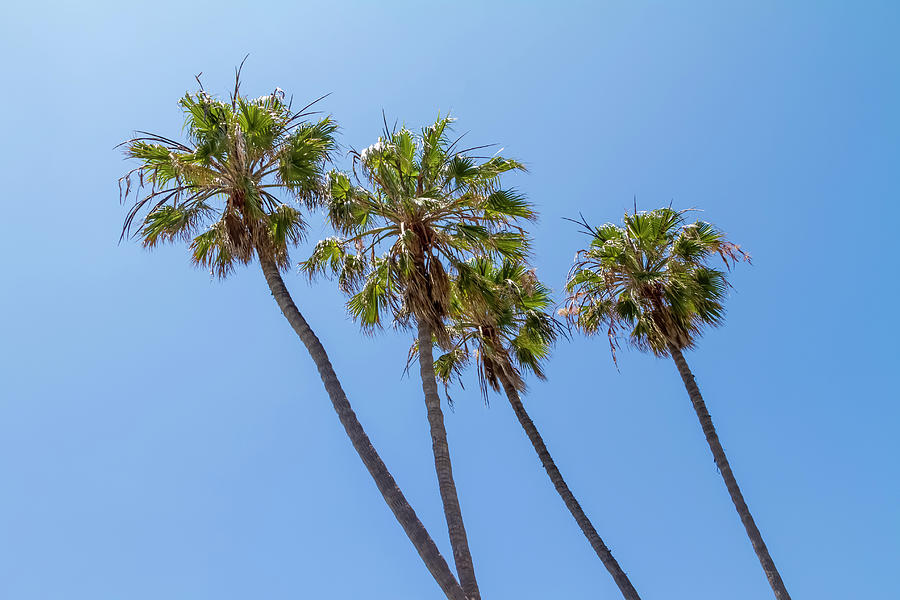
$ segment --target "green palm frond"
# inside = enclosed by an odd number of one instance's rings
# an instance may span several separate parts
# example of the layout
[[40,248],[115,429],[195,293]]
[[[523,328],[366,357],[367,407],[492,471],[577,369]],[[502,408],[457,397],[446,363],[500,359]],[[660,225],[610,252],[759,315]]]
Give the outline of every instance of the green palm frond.
[[493,219],[508,218],[513,217],[528,220],[532,220],[536,219],[536,214],[532,206],[524,195],[514,189],[500,189],[488,195],[485,205],[487,216]]
[[386,317],[391,316],[400,324],[404,324],[406,314],[403,307],[403,300],[398,291],[398,273],[396,265],[385,259],[379,258],[372,262],[361,265],[366,271],[365,277],[360,276],[347,280],[349,289],[358,288],[350,297],[347,304],[351,316],[358,321],[364,331],[371,332],[381,328]]
[[208,269],[218,277],[223,278],[229,274],[233,269],[235,258],[231,249],[228,236],[224,233],[224,221],[218,221],[206,231],[194,237],[191,243],[192,262],[197,265]]

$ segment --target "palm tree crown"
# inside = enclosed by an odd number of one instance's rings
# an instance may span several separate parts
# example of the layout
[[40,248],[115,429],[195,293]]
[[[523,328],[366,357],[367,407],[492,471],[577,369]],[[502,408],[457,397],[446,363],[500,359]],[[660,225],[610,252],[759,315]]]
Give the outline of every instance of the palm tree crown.
[[[192,261],[223,278],[239,263],[248,264],[256,252],[263,252],[283,269],[289,264],[288,247],[299,242],[306,225],[296,204],[316,205],[322,197],[325,166],[335,148],[336,123],[327,117],[310,123],[304,119],[312,113],[293,110],[280,89],[254,100],[241,96],[238,79],[229,101],[218,100],[201,90],[180,99],[189,140],[185,144],[160,135],[143,132],[125,143],[127,157],[138,159],[141,163],[120,180],[125,200],[130,196],[136,178],[135,201],[126,218],[122,236],[128,234],[136,217],[143,213],[136,234],[147,248],[164,241],[191,240]],[[279,199],[278,192],[284,192],[295,201],[289,204]]]
[[436,373],[446,384],[471,362],[475,362],[482,394],[486,397],[488,388],[498,391],[502,388],[501,377],[506,377],[520,391],[524,390],[523,371],[530,371],[540,379],[545,379],[542,363],[547,357],[561,330],[559,324],[547,311],[552,302],[549,288],[538,280],[533,270],[523,263],[506,260],[501,263],[482,257],[470,260],[459,277],[454,278],[450,304],[450,324],[448,328],[453,344],[452,349],[435,361]]
[[569,295],[561,314],[577,327],[591,335],[606,326],[613,354],[622,329],[628,330],[628,341],[638,349],[651,351],[658,356],[668,356],[670,344],[681,349],[692,348],[704,327],[721,325],[724,315],[723,303],[728,287],[726,273],[709,265],[709,258],[719,255],[728,269],[738,259],[750,260],[738,246],[726,240],[722,232],[706,221],[685,222],[684,211],[664,208],[625,215],[623,226],[608,224],[594,228],[582,220],[581,224],[591,238],[589,247],[578,252],[566,286]]
[[465,259],[477,255],[496,255],[521,259],[528,251],[527,237],[516,222],[536,218],[531,206],[521,193],[500,187],[500,175],[511,170],[525,170],[521,162],[497,156],[481,161],[456,148],[461,138],[452,141],[449,135],[452,118],[443,117],[417,135],[407,128],[385,132],[376,143],[360,152],[353,151],[353,174],[331,172],[328,214],[336,229],[346,237],[322,240],[303,266],[311,275],[330,269],[339,274],[339,283],[345,291],[354,292],[347,306],[364,328],[380,327],[385,310],[403,324],[412,316],[428,323],[440,339],[446,339],[444,321],[449,309],[450,273],[466,269]]

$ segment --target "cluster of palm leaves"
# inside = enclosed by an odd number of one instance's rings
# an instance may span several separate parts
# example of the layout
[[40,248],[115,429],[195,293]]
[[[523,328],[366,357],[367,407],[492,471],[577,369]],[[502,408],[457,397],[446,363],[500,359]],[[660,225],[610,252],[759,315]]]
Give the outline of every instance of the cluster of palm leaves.
[[[314,360],[336,413],[383,496],[447,598],[476,600],[481,597],[456,488],[438,383],[448,388],[472,366],[483,394],[502,389],[561,498],[626,599],[638,600],[637,591],[568,487],[522,402],[527,373],[545,379],[544,365],[555,342],[574,328],[588,334],[606,332],[613,352],[621,340],[660,356],[672,356],[681,374],[717,464],[778,600],[789,598],[739,490],[682,350],[694,347],[704,328],[722,324],[728,267],[747,256],[710,223],[687,221],[687,213],[667,208],[625,215],[623,224],[594,227],[580,220],[590,245],[579,252],[566,284],[567,298],[557,321],[550,289],[537,278],[530,264],[530,236],[526,228],[538,215],[523,193],[504,185],[505,173],[525,170],[518,161],[497,155],[482,158],[451,134],[452,119],[445,115],[420,131],[387,126],[375,144],[351,153],[350,171],[334,170],[337,124],[329,117],[316,117],[308,105],[295,111],[281,89],[255,99],[242,96],[238,79],[228,100],[219,100],[202,90],[181,98],[187,140],[183,142],[143,132],[123,145],[139,165],[120,180],[124,198],[134,198],[121,234],[137,236],[147,248],[168,241],[189,241],[193,262],[224,278],[238,265],[258,261],[275,300]],[[348,296],[347,308],[364,330],[375,331],[387,323],[416,332],[409,358],[418,361],[437,478],[456,570],[454,574],[377,453],[355,415],[324,348],[289,293],[282,276],[292,265],[289,252],[305,234],[304,210],[323,209],[336,235],[318,242],[309,258],[298,264],[307,275],[332,277]],[[709,260],[721,256],[726,270],[713,268]]]

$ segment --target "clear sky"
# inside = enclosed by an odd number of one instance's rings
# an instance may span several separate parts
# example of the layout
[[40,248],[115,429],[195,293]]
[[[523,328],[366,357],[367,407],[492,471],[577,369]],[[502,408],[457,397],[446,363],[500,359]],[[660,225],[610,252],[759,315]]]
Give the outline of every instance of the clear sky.
[[[498,143],[531,169],[514,183],[537,204],[543,217],[534,228],[538,274],[558,291],[582,238],[564,218],[583,215],[594,224],[620,219],[625,208],[695,207],[753,254],[753,264],[735,271],[727,323],[687,354],[754,515],[794,599],[900,598],[900,479],[898,471],[897,233],[900,150],[900,4],[893,2],[268,2],[34,2],[8,4],[0,24],[3,76],[0,338],[0,598],[7,600],[274,600],[304,598],[420,600],[441,595],[350,447],[308,356],[273,302],[258,268],[242,269],[223,283],[190,266],[184,246],[147,253],[132,243],[116,245],[123,215],[115,181],[129,166],[113,147],[138,128],[178,136],[183,121],[176,103],[201,71],[207,89],[226,94],[236,65],[248,52],[243,90],[257,96],[279,86],[301,101],[332,93],[321,105],[341,123],[344,148],[374,142],[386,116],[416,127],[451,109],[471,143]],[[572,488],[645,600],[755,600],[771,594],[714,464],[673,363],[626,350],[614,369],[604,340],[576,338],[557,347],[546,383],[532,383],[525,402]],[[502,396],[485,406],[472,379],[447,416],[454,470],[484,599],[617,598],[614,584],[563,507]],[[402,374],[411,335],[399,332],[364,338],[344,314],[340,295],[327,282],[311,286],[294,272],[286,282],[329,351],[362,423],[442,550],[449,556],[419,382]],[[311,239],[329,234],[314,215]]]

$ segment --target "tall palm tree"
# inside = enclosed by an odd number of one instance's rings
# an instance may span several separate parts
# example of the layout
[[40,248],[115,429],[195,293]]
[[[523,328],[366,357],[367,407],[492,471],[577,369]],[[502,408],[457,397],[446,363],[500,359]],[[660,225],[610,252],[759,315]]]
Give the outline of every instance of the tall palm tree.
[[502,387],[519,422],[525,431],[554,486],[591,545],[618,585],[624,597],[630,600],[639,599],[638,594],[572,493],[551,456],[539,432],[525,409],[520,396],[525,390],[522,371],[531,371],[540,379],[545,379],[542,365],[559,333],[558,324],[546,311],[551,304],[550,291],[535,276],[533,271],[522,264],[505,261],[499,266],[493,261],[479,259],[472,261],[472,271],[456,279],[451,312],[453,321],[450,329],[454,343],[453,349],[436,360],[437,373],[446,383],[471,360],[475,361],[482,393],[486,395],[488,386],[497,392]]
[[640,600],[636,590],[598,533],[565,481],[540,434],[526,410],[520,396],[526,390],[521,372],[530,371],[543,380],[545,376],[542,365],[559,333],[559,323],[546,312],[552,303],[549,289],[538,280],[532,270],[520,263],[505,261],[499,265],[488,259],[479,258],[469,262],[471,267],[454,280],[451,304],[452,323],[449,328],[453,342],[452,349],[437,359],[435,365],[438,375],[447,386],[454,377],[459,377],[463,368],[474,360],[482,393],[486,399],[488,386],[498,393],[502,387],[519,422],[527,435],[552,483],[581,530],[627,600]]
[[417,134],[406,128],[389,130],[373,145],[360,152],[353,152],[353,175],[335,172],[331,176],[331,195],[328,213],[335,228],[345,237],[322,240],[304,267],[312,274],[329,269],[339,272],[339,285],[352,294],[347,306],[365,329],[379,328],[384,313],[389,313],[398,323],[417,327],[420,372],[440,493],[460,582],[469,599],[480,597],[454,479],[433,363],[433,344],[448,345],[449,338],[445,323],[450,301],[450,275],[465,267],[464,259],[476,255],[498,255],[521,259],[527,251],[526,237],[514,222],[535,218],[531,206],[517,192],[500,187],[500,175],[524,167],[518,162],[498,156],[480,160],[457,148],[459,139],[450,140],[450,117],[443,117]]
[[660,357],[671,356],[681,376],[726,487],[777,599],[791,599],[747,506],[728,461],[698,387],[683,355],[683,350],[694,347],[705,327],[722,325],[724,318],[724,301],[728,286],[726,273],[709,266],[709,260],[718,254],[729,269],[737,260],[749,259],[740,248],[727,240],[722,232],[709,223],[702,221],[687,223],[683,212],[664,208],[625,215],[623,227],[607,224],[594,229],[582,219],[581,224],[591,239],[589,247],[579,251],[567,282],[568,300],[562,312],[576,327],[590,335],[606,328],[614,358],[619,333],[624,329],[631,345]]
[[344,429],[387,503],[446,596],[453,600],[466,598],[449,567],[364,432],[340,384],[324,348],[290,296],[280,273],[289,265],[288,249],[299,242],[306,227],[299,207],[316,207],[323,197],[325,168],[335,147],[336,123],[329,117],[308,121],[308,107],[294,112],[280,90],[253,100],[240,95],[238,70],[234,91],[228,101],[217,100],[202,90],[179,100],[185,115],[188,140],[184,142],[144,132],[124,143],[128,157],[139,160],[139,165],[120,180],[124,198],[134,195],[134,204],[128,212],[122,234],[128,236],[137,218],[136,235],[148,249],[162,242],[190,241],[192,261],[224,279],[237,264],[247,264],[257,257],[270,290],[283,313],[308,350]]

